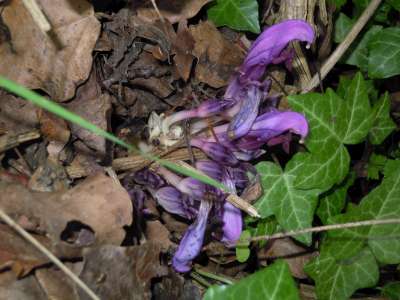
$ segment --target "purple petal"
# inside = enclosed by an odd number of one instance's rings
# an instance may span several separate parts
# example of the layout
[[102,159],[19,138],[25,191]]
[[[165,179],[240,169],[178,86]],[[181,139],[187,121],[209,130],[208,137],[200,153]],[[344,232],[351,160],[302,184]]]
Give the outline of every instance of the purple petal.
[[183,202],[185,200],[184,197],[181,192],[179,192],[176,188],[168,186],[169,187],[164,187],[160,189],[155,193],[155,197],[158,203],[167,211],[171,213],[179,215],[183,217],[188,218],[188,215]]
[[240,77],[249,80],[259,80],[263,74],[266,66],[270,64],[274,59],[278,58],[289,42],[297,40],[306,42],[310,45],[314,39],[314,30],[308,23],[302,20],[287,20],[275,25],[274,25],[263,31],[263,33],[258,37],[249,50],[246,58],[240,69]]
[[209,160],[201,160],[196,162],[195,167],[200,171],[204,173],[210,177],[218,181],[221,181],[222,177],[222,169],[221,165],[213,161]]
[[223,227],[223,236],[221,240],[223,242],[228,246],[234,246],[239,239],[242,232],[243,223],[242,218],[241,210],[237,208],[230,203],[225,201],[223,215],[222,219],[224,224]]
[[302,140],[306,137],[308,133],[308,124],[306,118],[302,114],[295,112],[283,112],[274,111],[263,114],[257,118],[247,136],[253,137],[257,137],[259,141],[267,141],[273,137],[277,136],[287,131],[300,135]]
[[200,199],[204,196],[206,188],[206,185],[198,180],[190,177],[189,177],[180,181],[177,186],[176,186],[179,191],[188,195],[192,197]]
[[202,118],[209,117],[222,112],[225,109],[235,104],[231,101],[225,100],[211,99],[213,100],[208,100],[203,102],[198,106],[196,110],[197,112],[196,116],[200,118]]
[[149,186],[150,188],[157,189],[164,185],[165,185],[165,181],[162,178],[162,177],[147,168],[135,172],[133,179],[137,182],[137,183],[145,186]]
[[198,138],[197,139],[193,139],[190,141],[192,146],[196,147],[202,150],[208,156],[213,160],[225,165],[235,166],[238,162],[237,158],[235,157],[230,149],[216,142],[208,142]]
[[174,255],[172,260],[172,264],[175,270],[179,272],[186,272],[190,271],[191,267],[191,263],[194,258],[200,253],[204,238],[205,231],[207,223],[208,216],[211,209],[211,203],[207,201],[202,201],[200,205],[199,212],[196,221],[191,225],[189,227],[181,241],[177,250]]
[[263,92],[255,85],[248,87],[246,96],[241,102],[241,106],[239,111],[234,117],[230,123],[228,129],[228,137],[232,140],[239,138],[245,135],[249,131],[255,120],[258,114],[259,104],[260,106],[261,99]]

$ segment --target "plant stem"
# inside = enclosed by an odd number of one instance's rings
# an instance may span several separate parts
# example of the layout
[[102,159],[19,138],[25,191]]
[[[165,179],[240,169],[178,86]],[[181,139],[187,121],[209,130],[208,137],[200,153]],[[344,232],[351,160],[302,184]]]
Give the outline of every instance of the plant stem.
[[234,281],[223,276],[222,276],[208,272],[202,270],[198,268],[195,268],[194,271],[200,275],[206,277],[210,278],[211,279],[217,280],[219,281],[230,285],[235,283]]
[[320,72],[320,76],[316,73],[313,77],[303,89],[302,93],[306,93],[312,90],[318,85],[320,80],[323,80],[347,50],[351,44],[356,38],[365,25],[372,16],[382,1],[383,0],[372,0],[368,6],[364,11],[352,28],[343,41],[337,46],[335,50],[325,62],[322,66]]
[[379,219],[377,220],[371,220],[338,224],[328,225],[316,227],[308,228],[286,232],[278,233],[272,235],[258,236],[250,238],[249,241],[261,241],[265,240],[266,241],[274,239],[277,239],[299,235],[307,233],[335,230],[365,226],[377,225],[394,224],[400,224],[400,219]]

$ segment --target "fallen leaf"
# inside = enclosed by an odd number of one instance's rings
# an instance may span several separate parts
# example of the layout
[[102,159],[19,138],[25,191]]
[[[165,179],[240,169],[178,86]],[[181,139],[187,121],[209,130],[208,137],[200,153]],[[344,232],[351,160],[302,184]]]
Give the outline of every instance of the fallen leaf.
[[66,121],[60,118],[55,116],[55,115],[43,110],[38,110],[38,117],[40,125],[40,130],[43,135],[50,141],[57,141],[67,143],[70,137],[70,131]]
[[92,51],[100,32],[100,22],[95,18],[93,7],[87,0],[38,0],[39,4],[48,18],[54,30],[54,35],[46,35],[40,30],[23,4],[23,1],[11,1],[4,9],[2,13],[2,19],[9,29],[11,34],[14,51],[12,51],[7,43],[0,44],[0,74],[31,89],[41,89],[48,93],[53,100],[64,101],[73,97],[77,86],[86,80],[90,72],[92,64]]
[[[161,245],[149,242],[139,246],[127,247],[119,247],[109,245],[88,249],[84,257],[84,268],[79,277],[102,299],[133,299],[137,300],[146,299],[151,299],[151,293],[150,289],[152,280],[155,278],[164,276],[168,274],[168,267],[160,264]],[[82,291],[78,291],[82,300],[87,298]]]
[[44,163],[39,166],[34,172],[31,177],[28,184],[28,188],[34,191],[45,192],[65,191],[69,187],[70,181],[68,177],[64,168],[59,164],[57,162],[50,159],[47,159]]
[[195,45],[195,41],[189,31],[187,27],[187,21],[180,21],[178,27],[178,31],[174,38],[172,45],[172,53],[175,54],[173,58],[175,63],[174,65],[176,69],[176,71],[183,80],[187,81],[190,75],[190,71],[191,71],[194,58],[192,54]]
[[[26,275],[34,268],[49,262],[48,258],[46,257],[7,225],[0,224],[0,271],[1,271],[7,268],[11,268],[16,276],[21,277]],[[69,247],[57,246],[52,244],[51,240],[43,236],[38,235],[34,235],[34,238],[40,242],[56,256],[61,256],[65,258],[74,258],[80,255],[80,249],[73,249]],[[1,298],[1,292],[0,294],[0,300]]]
[[20,280],[16,280],[12,272],[5,272],[0,274],[0,300],[29,300],[46,299],[45,294],[44,294],[34,276],[29,276]]
[[0,89],[0,131],[4,133],[8,133],[17,134],[25,132],[36,128],[39,123],[38,118],[36,111],[36,107],[31,103],[16,97],[10,94],[8,94],[4,91]]
[[146,224],[146,228],[145,233],[147,240],[160,243],[165,251],[166,250],[167,250],[174,245],[169,238],[170,233],[166,227],[160,222],[160,221],[157,220],[153,221],[147,221]]
[[[156,3],[161,15],[173,24],[184,20],[189,19],[195,16],[205,4],[211,2],[211,0],[158,0]],[[143,1],[137,9],[138,16],[148,21],[154,21],[159,19],[159,16],[152,5],[151,1]]]
[[0,205],[7,214],[16,217],[25,216],[30,220],[35,220],[41,233],[46,232],[53,242],[60,244],[60,237],[72,246],[79,247],[102,243],[119,245],[123,240],[125,236],[124,226],[129,226],[132,222],[132,205],[128,193],[110,178],[100,173],[94,176],[89,177],[73,188],[65,192],[48,193],[32,192],[21,186],[14,184],[5,184],[0,182]]
[[196,79],[209,85],[215,88],[219,88],[227,85],[229,80],[235,69],[237,67],[242,63],[244,57],[240,47],[226,40],[213,24],[209,22],[201,22],[200,24],[189,27],[189,31],[195,40],[195,47],[192,54],[197,57],[198,60],[195,71],[195,75]]
[[[107,93],[102,93],[101,89],[96,79],[96,72],[93,71],[89,77],[88,81],[83,85],[77,89],[77,95],[71,102],[66,105],[68,109],[82,117],[88,121],[104,130],[108,131],[108,123],[109,113],[111,110],[111,96]],[[71,123],[70,124],[72,134],[80,138],[83,143],[92,149],[98,151],[100,155],[104,155],[106,151],[106,142],[104,138],[75,124]]]
[[308,277],[303,270],[304,265],[308,263],[315,255],[315,254],[300,246],[295,243],[292,239],[288,238],[279,239],[272,241],[272,244],[259,250],[258,255],[259,259],[276,258],[283,258],[288,264],[290,270],[293,276],[300,279],[304,279]]

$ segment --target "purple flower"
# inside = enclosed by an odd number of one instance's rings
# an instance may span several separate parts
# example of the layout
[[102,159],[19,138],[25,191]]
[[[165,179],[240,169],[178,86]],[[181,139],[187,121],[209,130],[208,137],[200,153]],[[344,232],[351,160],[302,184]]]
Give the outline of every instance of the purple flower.
[[237,208],[230,203],[226,201],[223,207],[223,214],[222,218],[223,222],[223,236],[221,240],[223,242],[229,246],[233,246],[239,239],[242,232],[243,223],[241,210]]
[[200,171],[204,173],[210,177],[218,181],[221,181],[222,179],[223,172],[222,167],[221,165],[213,161],[209,160],[201,160],[196,162],[195,167]]
[[184,207],[184,203],[187,197],[184,196],[180,191],[175,188],[170,186],[165,187],[161,188],[155,193],[155,197],[159,205],[160,205],[167,211],[171,213],[179,215],[185,218],[189,218],[187,211]]
[[238,162],[237,158],[235,157],[230,149],[223,145],[216,142],[210,142],[203,140],[199,138],[195,138],[190,141],[191,145],[200,149],[208,156],[213,160],[225,165],[235,166]]
[[190,271],[191,267],[191,263],[194,258],[198,255],[201,250],[203,244],[204,236],[208,218],[212,205],[209,201],[201,201],[199,211],[195,222],[190,225],[181,241],[177,250],[174,255],[172,262],[174,269],[179,272],[186,272]]

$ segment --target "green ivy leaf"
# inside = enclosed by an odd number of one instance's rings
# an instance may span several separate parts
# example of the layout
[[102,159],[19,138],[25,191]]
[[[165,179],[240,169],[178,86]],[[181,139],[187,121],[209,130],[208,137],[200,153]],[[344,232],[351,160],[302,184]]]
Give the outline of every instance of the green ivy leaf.
[[374,78],[387,78],[396,75],[400,74],[400,28],[396,27],[390,27],[382,30],[377,34],[372,37],[368,44],[369,53],[368,70],[369,77]]
[[392,7],[398,11],[400,11],[400,0],[387,0],[387,1]]
[[340,10],[341,7],[345,4],[346,4],[347,0],[328,0],[328,3],[332,5],[335,5],[336,11]]
[[[365,226],[354,228],[328,232],[328,238],[331,242],[330,252],[332,256],[343,258],[352,254],[363,245],[367,244],[374,254],[376,258],[380,263],[393,264],[400,262],[400,240],[398,237],[400,234],[400,224]],[[375,220],[394,218],[400,218],[400,160],[388,160],[384,169],[384,177],[382,183],[376,188],[363,198],[359,205],[349,211],[345,214],[336,216],[330,219],[330,223],[339,223],[360,221],[367,220]],[[344,251],[339,251],[339,249],[354,249],[348,252]]]
[[236,257],[238,261],[242,263],[246,261],[249,258],[250,254],[249,244],[250,244],[249,240],[251,236],[251,234],[249,230],[246,230],[242,231],[239,241],[239,245],[237,246],[236,247]]
[[393,282],[386,284],[382,289],[382,295],[389,298],[391,300],[400,300],[400,282]]
[[222,299],[231,300],[270,299],[268,300],[279,300],[283,299],[288,300],[299,300],[300,298],[296,286],[286,262],[279,260],[271,265],[239,281],[239,282],[229,286],[213,286],[208,289],[203,299],[206,300],[218,300]]
[[[277,221],[274,217],[271,217],[263,219],[258,219],[255,225],[256,227],[254,228],[249,226],[245,226],[250,230],[252,237],[258,236],[271,235],[275,233],[277,229]],[[260,247],[262,247],[266,245],[267,241],[263,240],[258,242]]]
[[[260,214],[265,218],[275,214],[278,223],[286,230],[292,230],[310,227],[313,219],[314,212],[317,202],[317,196],[319,191],[315,190],[299,190],[295,188],[293,184],[295,177],[292,172],[297,172],[297,168],[301,166],[296,159],[292,159],[287,165],[284,173],[280,167],[273,163],[269,162],[262,162],[256,165],[257,170],[260,175],[264,193],[262,197],[254,204]],[[294,237],[298,240],[308,245],[311,243],[311,234],[305,234]]]
[[390,116],[390,102],[388,93],[385,93],[378,101],[373,108],[373,113],[374,117],[373,121],[373,125],[370,132],[369,138],[372,144],[376,145],[381,144],[388,135],[395,129],[396,129],[396,125]]
[[356,21],[350,18],[346,15],[342,13],[340,13],[336,21],[335,20],[334,31],[334,40],[337,44],[338,43],[342,42]]
[[337,260],[333,257],[329,255],[322,250],[320,256],[316,258],[306,265],[304,269],[306,273],[310,275],[314,279],[316,287],[316,293],[319,300],[347,300],[357,289],[375,286],[379,277],[379,270],[375,259],[369,248],[365,248],[360,252],[354,256],[345,260]]
[[345,205],[346,197],[348,188],[354,183],[355,178],[355,174],[351,172],[347,177],[340,185],[335,186],[323,196],[317,209],[316,213],[324,225],[328,224],[328,218],[340,214]]
[[252,31],[250,32],[259,33],[260,31],[259,19],[258,10],[258,2],[255,0],[217,0],[215,5],[208,9],[208,18],[214,22],[216,26],[223,26],[225,25],[237,30]]
[[340,183],[348,173],[350,158],[349,154],[343,143],[354,144],[361,142],[368,133],[373,121],[373,115],[369,102],[367,85],[359,72],[349,83],[346,87],[342,86],[340,91],[344,96],[344,100],[329,88],[325,94],[312,93],[301,95],[293,95],[288,97],[290,105],[293,109],[306,115],[310,128],[310,133],[306,141],[306,145],[310,152],[303,157],[302,166],[296,173],[295,187],[299,189],[306,189],[317,188],[323,190],[327,190],[335,184]]
[[377,154],[374,153],[370,156],[369,161],[367,167],[367,178],[369,179],[373,179],[378,180],[379,178],[379,173],[383,173],[383,170],[387,160],[387,157]]

